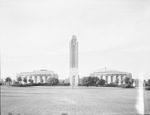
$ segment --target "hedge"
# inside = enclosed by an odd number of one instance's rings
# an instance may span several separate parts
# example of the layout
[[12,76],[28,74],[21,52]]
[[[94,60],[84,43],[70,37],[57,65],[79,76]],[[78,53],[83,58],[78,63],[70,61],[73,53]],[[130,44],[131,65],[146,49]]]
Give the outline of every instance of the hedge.
[[36,86],[70,86],[70,83],[62,83],[51,85],[53,84],[45,83],[35,83],[31,84],[33,83],[29,83],[27,84],[14,84],[10,86],[15,87],[23,87]]

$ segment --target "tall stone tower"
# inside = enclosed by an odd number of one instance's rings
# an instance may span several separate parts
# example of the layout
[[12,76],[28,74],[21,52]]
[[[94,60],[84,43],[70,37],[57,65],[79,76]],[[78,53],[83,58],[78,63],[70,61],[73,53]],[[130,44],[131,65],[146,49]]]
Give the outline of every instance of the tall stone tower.
[[73,35],[71,40],[70,43],[70,85],[73,86],[78,86],[79,81],[78,68],[78,44],[77,39],[75,35]]

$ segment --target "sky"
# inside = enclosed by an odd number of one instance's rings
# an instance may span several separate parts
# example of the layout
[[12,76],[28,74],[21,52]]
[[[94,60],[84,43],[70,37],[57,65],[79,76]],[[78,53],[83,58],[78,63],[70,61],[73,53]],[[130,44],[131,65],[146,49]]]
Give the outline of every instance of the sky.
[[73,35],[76,35],[79,46],[79,73],[80,77],[87,76],[91,73],[99,69],[106,67],[115,70],[128,72],[132,73],[133,78],[137,78],[142,71],[144,79],[150,79],[150,8],[150,0],[50,0],[52,1],[44,0],[0,0],[0,27],[1,69],[1,77],[5,78],[9,76],[14,79],[16,78],[16,73],[25,72],[30,72],[34,70],[39,70],[43,69],[52,70],[57,73],[60,79],[64,79],[69,77],[69,43]]

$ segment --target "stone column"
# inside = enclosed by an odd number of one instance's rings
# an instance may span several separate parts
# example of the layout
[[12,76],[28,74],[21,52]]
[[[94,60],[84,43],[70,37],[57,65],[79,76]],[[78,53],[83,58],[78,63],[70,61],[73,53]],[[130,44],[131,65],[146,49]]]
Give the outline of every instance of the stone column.
[[27,83],[29,83],[29,76],[25,76],[27,77]]
[[32,78],[32,74],[30,77],[31,80],[34,80]]
[[40,76],[40,83],[42,83],[42,76]]
[[119,84],[119,81],[118,76],[120,75],[116,75],[116,79],[115,83],[117,80],[118,83],[116,83],[118,85]]
[[46,83],[46,78],[45,80],[46,75],[45,75],[41,78],[43,79],[43,83]]
[[32,79],[32,76],[30,76],[30,79]]
[[124,81],[127,76],[128,75],[124,75],[123,78],[124,83],[126,82]]
[[25,76],[27,82],[26,83],[28,83],[28,82],[27,79],[28,80],[27,77],[28,76]]
[[105,78],[106,76],[106,84],[108,84],[108,76],[106,74]]
[[45,83],[47,83],[47,76],[45,76]]
[[28,82],[30,83],[32,82],[29,82],[29,79],[32,80],[32,76],[29,76]]
[[118,78],[119,80],[118,85],[121,85],[121,74]]
[[117,77],[116,73],[113,77],[113,83],[115,83],[116,79],[116,75]]
[[123,75],[121,75],[121,84],[123,84],[123,81],[122,83],[123,79]]
[[37,75],[37,83],[40,83],[40,77],[41,76]]
[[[21,77],[22,80],[18,82],[20,82],[22,85],[23,82],[23,77],[22,76],[18,76]],[[11,80],[11,82],[12,82],[12,81]],[[11,83],[10,82],[10,84],[11,84]]]
[[40,83],[44,83],[43,76],[40,76]]
[[112,83],[111,82],[111,75],[107,75],[108,77],[108,84]]
[[35,74],[34,79],[34,83],[37,83],[37,76]]
[[113,83],[113,75],[111,75],[111,83]]

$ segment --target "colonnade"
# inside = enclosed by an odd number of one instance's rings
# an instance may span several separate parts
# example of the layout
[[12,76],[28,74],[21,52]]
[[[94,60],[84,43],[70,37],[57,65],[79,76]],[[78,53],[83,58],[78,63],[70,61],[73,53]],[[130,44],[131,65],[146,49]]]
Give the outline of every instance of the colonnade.
[[118,85],[121,85],[126,77],[129,75],[126,74],[102,74],[98,75],[95,75],[101,79],[104,79],[106,82],[106,84],[115,83],[116,83],[117,80]]
[[49,74],[51,75],[19,75],[22,79],[22,83],[24,83],[23,80],[25,77],[27,79],[27,83],[31,83],[30,82],[29,80],[33,80],[33,83],[47,83],[47,80],[51,77],[59,77],[57,76],[54,74],[55,75]]
[[25,76],[27,80],[27,84],[29,81],[29,79],[33,80],[33,83],[46,83],[47,81],[48,76]]

